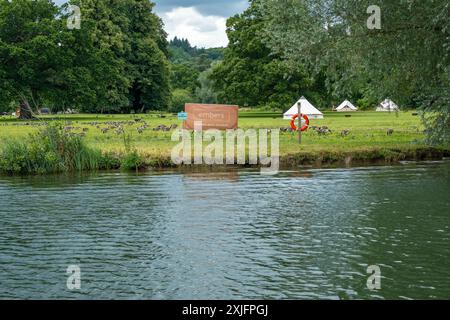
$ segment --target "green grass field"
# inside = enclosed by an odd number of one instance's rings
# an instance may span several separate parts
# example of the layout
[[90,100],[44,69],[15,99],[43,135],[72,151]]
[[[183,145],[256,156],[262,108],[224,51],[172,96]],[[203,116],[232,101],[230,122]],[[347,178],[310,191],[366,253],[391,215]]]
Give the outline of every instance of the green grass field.
[[[375,151],[382,152],[391,150],[410,151],[426,148],[424,130],[419,116],[414,116],[412,112],[389,113],[379,112],[371,112],[341,113],[325,112],[325,119],[311,121],[311,126],[326,126],[333,130],[331,134],[322,136],[311,130],[304,133],[302,146],[298,144],[298,134],[294,132],[280,133],[280,152],[281,156],[301,154],[311,158],[323,154],[369,154]],[[130,135],[133,146],[146,159],[165,158],[170,157],[171,149],[177,143],[171,141],[172,132],[152,131],[159,125],[169,126],[176,123],[180,128],[182,122],[178,120],[176,115],[166,113],[162,119],[159,114],[131,115],[91,115],[81,114],[78,115],[44,116],[38,121],[19,121],[11,117],[0,117],[0,141],[24,137],[38,128],[38,124],[43,122],[62,121],[64,125],[74,127],[71,132],[78,133],[85,131],[85,139],[88,145],[101,150],[106,153],[122,154],[125,150],[123,135],[116,133],[114,128],[103,134],[102,129],[110,127],[114,122],[128,122],[122,125],[126,135]],[[289,127],[289,121],[283,120],[281,114],[260,112],[241,112],[239,118],[239,128],[244,129],[269,129]],[[142,133],[138,133],[137,128],[142,126],[144,122],[149,125]],[[351,131],[348,136],[342,137],[341,132],[346,129]],[[387,135],[388,128],[394,130],[393,135]],[[134,121],[141,118],[141,122]]]

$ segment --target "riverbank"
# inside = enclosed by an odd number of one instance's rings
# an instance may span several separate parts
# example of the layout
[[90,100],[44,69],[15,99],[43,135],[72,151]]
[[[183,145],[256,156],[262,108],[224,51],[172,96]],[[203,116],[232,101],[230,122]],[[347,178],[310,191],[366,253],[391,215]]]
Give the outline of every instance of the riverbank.
[[[369,112],[341,113],[327,112],[324,119],[312,120],[311,127],[326,127],[331,131],[323,135],[311,129],[303,134],[303,143],[299,146],[296,132],[280,132],[280,166],[286,168],[301,166],[326,167],[341,167],[365,165],[392,164],[402,161],[438,160],[450,156],[450,146],[430,146],[425,144],[425,134],[419,117],[412,112],[390,113]],[[176,115],[154,113],[143,115],[76,115],[46,116],[37,121],[18,121],[10,117],[0,117],[0,147],[4,147],[7,143],[13,144],[17,141],[21,141],[52,124],[58,124],[62,129],[64,134],[79,137],[87,148],[100,154],[95,162],[91,158],[90,165],[81,170],[125,169],[176,168],[171,159],[171,150],[180,142],[171,140],[174,131],[182,126],[182,122],[177,119]],[[258,112],[240,112],[239,127],[244,130],[253,129],[287,129],[290,121],[283,120],[281,114]]]
[[311,154],[306,152],[289,155],[281,157],[280,164],[283,167],[288,167],[306,165],[310,165],[314,167],[325,167],[329,166],[336,167],[342,167],[366,165],[395,164],[405,161],[441,160],[450,157],[450,148],[426,146],[419,146],[415,147],[391,148],[382,149],[376,148],[357,149],[350,152],[327,152]]
[[[398,164],[403,161],[421,161],[434,160],[438,161],[446,158],[450,158],[450,148],[426,146],[419,146],[415,147],[410,147],[386,149],[371,148],[357,149],[350,151],[341,152],[333,151],[311,152],[306,151],[293,154],[288,154],[280,156],[280,167],[286,169],[297,167],[306,166],[316,168],[361,166],[384,165]],[[169,156],[162,156],[154,158],[143,158],[140,170],[151,169],[188,168],[206,168],[217,167],[224,170],[228,167],[259,167],[250,164],[229,166],[225,165],[190,165],[184,164],[175,166]],[[117,163],[116,168],[111,167],[107,169],[120,169],[121,155],[110,155],[113,160],[111,163]]]

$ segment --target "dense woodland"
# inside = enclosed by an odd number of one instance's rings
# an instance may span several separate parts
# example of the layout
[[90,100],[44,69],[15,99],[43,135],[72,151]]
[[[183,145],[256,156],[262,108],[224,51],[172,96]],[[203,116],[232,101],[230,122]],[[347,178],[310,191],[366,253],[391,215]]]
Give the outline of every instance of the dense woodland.
[[0,99],[2,108],[13,108],[18,104],[30,104],[33,110],[43,105],[55,111],[71,108],[84,112],[118,112],[143,111],[161,108],[166,109],[170,104],[170,66],[168,60],[168,45],[162,22],[152,11],[154,5],[150,1],[140,0],[125,0],[109,2],[94,0],[73,0],[69,3],[83,7],[82,21],[80,30],[67,28],[67,18],[69,14],[66,4],[60,8],[47,0],[23,0],[5,1],[1,0],[0,5]]
[[211,77],[212,67],[222,61],[224,56],[224,48],[208,48],[210,49],[192,47],[187,39],[179,39],[176,37],[170,41],[169,48],[171,67],[171,76],[170,81],[172,89],[172,98],[171,111],[176,111],[183,110],[184,104],[188,102],[218,103],[217,95],[213,87]]
[[[60,8],[48,0],[0,0],[0,112],[10,112],[18,106],[29,106],[34,110],[45,106],[55,112],[70,109],[92,113],[116,113],[145,112],[153,110],[180,111],[185,102],[230,103],[252,108],[286,109],[301,95],[305,95],[321,109],[329,109],[347,98],[363,109],[371,109],[384,98],[390,97],[403,108],[420,108],[432,142],[448,142],[450,138],[450,7],[448,0],[406,1],[376,0],[376,4],[381,8],[381,28],[367,28],[367,21],[372,13],[367,10],[375,1],[361,0],[251,0],[246,11],[227,20],[228,47],[208,49],[192,47],[187,40],[175,38],[169,42],[162,21],[154,12],[154,4],[147,0],[104,1],[100,0],[72,0]],[[68,9],[69,3],[82,7],[82,29],[67,29],[66,19],[72,14]]]

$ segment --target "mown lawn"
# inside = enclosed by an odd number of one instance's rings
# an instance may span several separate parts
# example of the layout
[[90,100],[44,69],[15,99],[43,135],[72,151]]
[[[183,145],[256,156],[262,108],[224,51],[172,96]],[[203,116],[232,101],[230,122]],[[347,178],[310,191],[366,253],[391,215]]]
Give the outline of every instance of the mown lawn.
[[[389,113],[371,112],[363,112],[349,113],[352,117],[346,117],[346,113],[337,113],[327,112],[324,120],[311,120],[311,126],[326,126],[333,130],[331,134],[321,136],[311,130],[303,134],[303,144],[299,145],[297,141],[298,134],[293,132],[280,133],[280,154],[284,155],[302,153],[341,152],[362,152],[380,149],[413,149],[425,146],[424,141],[425,137],[419,116],[413,116],[412,112]],[[133,115],[93,115],[81,114],[62,116],[44,116],[38,121],[23,122],[10,117],[0,117],[0,140],[21,138],[37,129],[39,123],[53,121],[62,121],[64,125],[73,127],[72,132],[81,133],[85,128],[85,139],[88,144],[105,152],[111,152],[119,154],[124,151],[124,142],[123,135],[115,133],[115,129],[110,129],[107,133],[103,133],[102,129],[112,126],[115,122],[128,122],[122,125],[126,134],[130,136],[134,147],[143,155],[148,158],[161,157],[169,157],[172,147],[177,143],[171,141],[172,132],[152,131],[159,125],[169,126],[176,123],[180,128],[182,124],[174,114],[165,114],[163,119],[159,114]],[[240,129],[268,129],[289,127],[289,121],[282,119],[281,113],[247,112],[240,114],[239,125]],[[145,121],[149,127],[139,134],[137,128],[142,126]],[[346,129],[350,130],[350,134],[345,137],[341,137],[341,132]],[[394,129],[393,135],[387,136],[387,129]],[[141,122],[134,121],[141,118]]]

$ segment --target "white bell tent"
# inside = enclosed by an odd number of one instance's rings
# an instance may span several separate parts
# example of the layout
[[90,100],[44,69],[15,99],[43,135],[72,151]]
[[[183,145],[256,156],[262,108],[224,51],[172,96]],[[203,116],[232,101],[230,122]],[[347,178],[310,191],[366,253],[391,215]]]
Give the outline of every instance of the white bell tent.
[[301,105],[301,114],[306,115],[311,119],[322,119],[324,118],[323,113],[322,113],[309,102],[305,97],[301,97],[285,114],[284,112],[284,119],[287,120],[291,120],[294,115],[298,114],[298,103],[302,104]]
[[335,110],[338,112],[351,112],[359,110],[350,102],[351,101],[346,100]]
[[392,112],[399,111],[399,109],[398,105],[393,102],[392,100],[388,99],[386,99],[377,107],[376,111],[381,112]]

